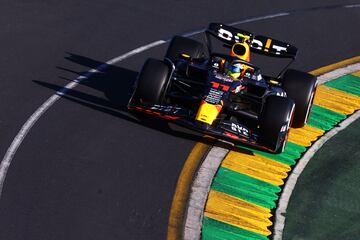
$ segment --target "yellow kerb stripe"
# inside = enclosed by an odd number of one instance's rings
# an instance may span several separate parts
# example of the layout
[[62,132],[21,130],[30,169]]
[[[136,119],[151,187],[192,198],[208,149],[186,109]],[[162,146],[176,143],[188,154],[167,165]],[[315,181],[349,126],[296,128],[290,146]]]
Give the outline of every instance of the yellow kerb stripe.
[[360,71],[359,71],[352,73],[352,75],[359,77],[360,77]]
[[360,97],[329,87],[328,86],[320,85],[317,90],[316,95],[314,100],[314,104],[318,105],[325,108],[344,114],[351,114],[356,110],[360,108]]
[[289,134],[289,141],[302,146],[307,147],[311,146],[312,141],[315,141],[326,132],[322,130],[308,125],[303,126],[305,127],[299,128],[291,128]]
[[327,72],[329,72],[335,69],[337,69],[346,66],[350,64],[356,63],[360,61],[360,56],[356,56],[358,57],[355,57],[341,61],[340,62],[325,66],[318,69],[314,70],[308,73],[318,76]]
[[269,209],[244,201],[232,196],[227,195],[227,194],[211,190],[209,194],[208,200],[205,211],[205,216],[209,217],[216,220],[238,227],[267,236],[271,234],[271,230],[270,232],[267,228],[273,224],[269,219],[272,215]]
[[184,221],[185,207],[188,199],[190,186],[193,178],[200,163],[203,156],[207,150],[209,146],[203,143],[197,143],[192,150],[188,157],[180,174],[177,184],[175,193],[173,199],[170,212],[168,225],[167,240],[176,240],[181,239],[182,233],[182,225]]
[[232,151],[231,150],[223,161],[221,166],[240,173],[245,174],[254,178],[279,186],[284,184],[283,179],[287,178],[287,172],[291,171],[291,167],[287,165],[265,157],[252,153],[251,154]]

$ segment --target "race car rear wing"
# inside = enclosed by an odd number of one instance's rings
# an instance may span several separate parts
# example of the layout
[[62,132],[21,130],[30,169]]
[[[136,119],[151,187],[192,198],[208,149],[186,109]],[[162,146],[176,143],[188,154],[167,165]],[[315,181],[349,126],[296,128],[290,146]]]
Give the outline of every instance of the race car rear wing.
[[231,46],[237,42],[247,41],[249,43],[251,51],[255,53],[276,57],[285,58],[290,58],[295,59],[298,49],[288,43],[273,39],[269,37],[260,35],[256,35],[253,33],[239,29],[219,23],[211,23],[206,31],[206,38],[209,50],[211,52],[211,41],[207,34],[210,34],[218,39],[222,41],[226,44]]

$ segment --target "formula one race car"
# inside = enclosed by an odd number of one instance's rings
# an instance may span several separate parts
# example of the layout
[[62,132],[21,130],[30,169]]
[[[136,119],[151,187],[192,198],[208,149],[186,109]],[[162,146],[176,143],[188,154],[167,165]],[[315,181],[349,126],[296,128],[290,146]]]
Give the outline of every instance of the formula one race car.
[[[317,78],[307,73],[291,69],[287,69],[289,64],[275,77],[262,75],[259,68],[250,62],[250,52],[275,57],[295,59],[298,49],[290,44],[221,24],[217,23],[211,23],[205,33],[207,52],[202,43],[189,38],[178,36],[173,37],[171,41],[163,61],[150,58],[145,63],[140,71],[134,91],[128,105],[128,109],[158,116],[175,122],[198,131],[226,140],[236,143],[243,143],[255,146],[271,152],[279,153],[283,151],[286,144],[290,127],[302,127],[307,122],[312,105],[317,85]],[[230,49],[230,55],[213,52],[211,40],[215,39],[222,41],[223,47]]]

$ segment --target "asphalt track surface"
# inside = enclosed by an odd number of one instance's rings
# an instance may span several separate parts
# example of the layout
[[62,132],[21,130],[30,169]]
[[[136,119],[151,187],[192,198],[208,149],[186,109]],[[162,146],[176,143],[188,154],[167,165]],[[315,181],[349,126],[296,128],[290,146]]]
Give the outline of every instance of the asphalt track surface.
[[[0,239],[8,240],[19,239],[165,239],[170,206],[178,177],[187,156],[199,138],[183,130],[174,128],[162,121],[151,119],[137,119],[125,110],[129,91],[144,60],[150,56],[161,58],[167,46],[163,45],[127,59],[96,74],[71,91],[44,114],[31,130],[18,150],[8,171],[0,201]],[[23,124],[36,109],[53,94],[81,74],[135,48],[160,39],[169,39],[172,35],[204,28],[210,21],[229,22],[283,12],[293,12],[288,16],[242,24],[242,28],[291,42],[301,50],[294,67],[307,71],[360,54],[360,35],[357,28],[360,21],[359,8],[341,8],[337,5],[360,3],[356,1],[281,1],[273,2],[253,1],[245,3],[236,1],[138,1],[55,1],[7,1],[3,0],[0,9],[0,64],[0,154],[4,156],[13,139]]]

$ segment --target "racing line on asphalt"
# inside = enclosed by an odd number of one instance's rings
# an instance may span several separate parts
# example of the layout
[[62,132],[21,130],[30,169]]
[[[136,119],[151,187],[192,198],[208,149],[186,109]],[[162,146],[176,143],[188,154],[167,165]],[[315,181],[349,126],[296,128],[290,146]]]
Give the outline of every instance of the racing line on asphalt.
[[[101,65],[96,68],[89,70],[85,75],[81,75],[58,91],[45,101],[30,117],[24,124],[13,140],[2,160],[0,166],[0,197],[1,199],[2,191],[7,172],[16,153],[18,149],[21,145],[23,141],[32,128],[41,117],[41,116],[45,114],[49,108],[55,104],[58,100],[70,90],[74,88],[81,83],[84,79],[88,79],[92,75],[105,69],[110,65],[120,62],[135,55],[155,47],[164,44],[170,40],[159,40],[143,46],[142,46],[117,57],[112,59]],[[231,25],[236,25],[244,23],[253,22],[269,19],[285,16],[291,15],[292,13],[296,13],[296,11],[291,12],[285,12],[257,17],[249,18],[239,21],[228,24]],[[205,29],[203,29],[183,34],[183,36],[192,36],[196,34],[200,33]],[[335,6],[341,8],[349,8],[360,7],[360,4],[356,4],[354,5],[349,5]]]
[[[45,114],[48,109],[53,105],[64,95],[70,90],[75,88],[78,85],[85,79],[89,79],[92,75],[105,69],[110,65],[120,62],[128,58],[145,51],[168,42],[171,40],[169,39],[167,40],[159,40],[142,46],[132,50],[124,54],[112,59],[97,67],[88,71],[85,75],[81,75],[58,91],[54,94],[41,105],[30,117],[25,123],[20,130],[13,140],[10,146],[7,150],[5,155],[2,160],[0,166],[0,197],[1,199],[2,191],[7,172],[16,153],[26,136],[34,125],[39,120],[41,116]],[[279,17],[286,16],[290,15],[290,13],[283,12],[281,13],[271,14],[257,17],[249,18],[231,23],[228,25],[235,25],[244,23],[253,22]],[[188,37],[195,35],[204,31],[205,29],[198,30],[183,34],[181,35]]]

